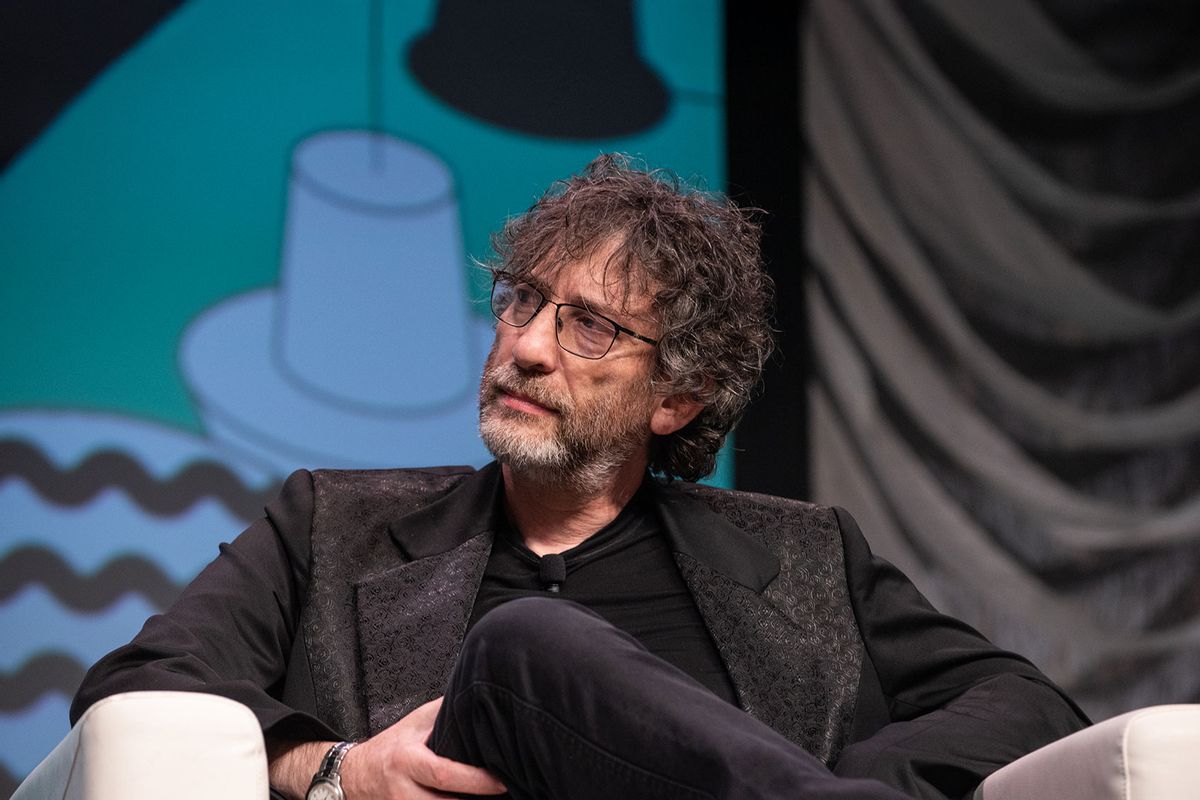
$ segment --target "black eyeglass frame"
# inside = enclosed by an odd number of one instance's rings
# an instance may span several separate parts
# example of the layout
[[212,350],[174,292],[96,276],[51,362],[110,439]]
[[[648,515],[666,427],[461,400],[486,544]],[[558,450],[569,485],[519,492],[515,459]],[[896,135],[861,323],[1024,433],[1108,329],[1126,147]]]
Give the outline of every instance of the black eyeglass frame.
[[[624,326],[605,316],[580,305],[571,303],[558,303],[549,299],[539,288],[525,281],[521,281],[506,273],[498,273],[493,276],[493,284],[489,301],[489,307],[494,317],[500,322],[511,327],[520,328],[528,325],[546,305],[555,305],[555,332],[556,342],[561,349],[575,356],[589,360],[600,360],[610,352],[619,334],[623,334],[656,347],[660,344],[657,340],[642,335]],[[615,330],[613,337],[605,351],[597,356],[587,356],[569,349],[563,345],[559,337],[560,327],[558,314],[563,307],[578,309],[611,325]],[[537,294],[540,299],[536,307],[525,322],[518,325],[503,319],[496,311],[495,294],[496,288],[502,281],[513,287],[524,285]]]

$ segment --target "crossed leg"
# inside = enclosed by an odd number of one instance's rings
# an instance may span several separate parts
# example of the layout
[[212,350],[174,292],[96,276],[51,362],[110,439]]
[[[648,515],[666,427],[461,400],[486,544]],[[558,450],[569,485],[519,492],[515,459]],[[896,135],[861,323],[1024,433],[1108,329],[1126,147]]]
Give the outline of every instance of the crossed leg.
[[442,755],[490,769],[504,781],[515,799],[700,798],[850,800],[903,800],[903,794],[875,781],[837,778],[821,762],[762,723],[719,698],[678,669],[648,652],[633,638],[578,604],[554,598],[524,598],[504,604],[481,619],[467,636],[431,738],[431,747]]

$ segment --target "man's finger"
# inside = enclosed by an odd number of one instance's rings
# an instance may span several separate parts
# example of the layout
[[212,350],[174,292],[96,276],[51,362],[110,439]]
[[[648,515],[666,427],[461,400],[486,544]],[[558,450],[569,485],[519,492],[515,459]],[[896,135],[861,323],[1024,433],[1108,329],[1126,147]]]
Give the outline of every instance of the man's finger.
[[501,781],[485,769],[455,761],[426,750],[424,756],[414,765],[413,778],[419,783],[426,787],[452,793],[486,795],[503,793],[508,790]]

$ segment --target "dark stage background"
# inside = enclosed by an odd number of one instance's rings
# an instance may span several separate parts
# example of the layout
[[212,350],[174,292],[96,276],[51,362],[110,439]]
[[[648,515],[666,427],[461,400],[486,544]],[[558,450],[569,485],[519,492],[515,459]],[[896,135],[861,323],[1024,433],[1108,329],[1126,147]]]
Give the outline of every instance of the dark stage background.
[[1193,144],[1200,121],[1200,8],[1188,3],[1065,0],[850,2],[816,0],[791,10],[728,15],[730,183],[734,191],[776,212],[767,229],[767,250],[780,290],[781,353],[767,377],[766,390],[738,431],[737,486],[845,505],[858,517],[876,550],[902,567],[940,608],[967,619],[998,642],[1027,654],[1072,693],[1096,719],[1146,704],[1200,701],[1200,393],[1200,159]]

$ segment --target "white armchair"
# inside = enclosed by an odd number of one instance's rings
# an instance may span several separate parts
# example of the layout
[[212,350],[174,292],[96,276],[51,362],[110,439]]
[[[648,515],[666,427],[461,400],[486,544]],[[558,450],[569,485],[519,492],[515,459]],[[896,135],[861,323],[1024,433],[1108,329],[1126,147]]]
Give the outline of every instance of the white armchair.
[[260,727],[254,715],[243,705],[221,697],[187,692],[146,691],[115,695],[98,702],[85,713],[69,733],[18,787],[12,800],[147,800],[180,799],[264,800],[269,793],[265,749]]
[[[108,697],[87,711],[68,735],[19,787],[12,800],[157,800],[168,797],[178,800],[263,800],[269,795],[265,751],[258,723],[248,709],[228,699],[202,694],[170,692],[139,692]],[[1165,705],[1146,708],[1109,719],[1027,755],[990,776],[974,794],[974,800],[1196,800],[1200,792],[1200,705]]]
[[1136,710],[1103,721],[1027,755],[990,775],[974,794],[975,800],[1156,800],[1194,800],[1200,797],[1200,705],[1158,705]]

